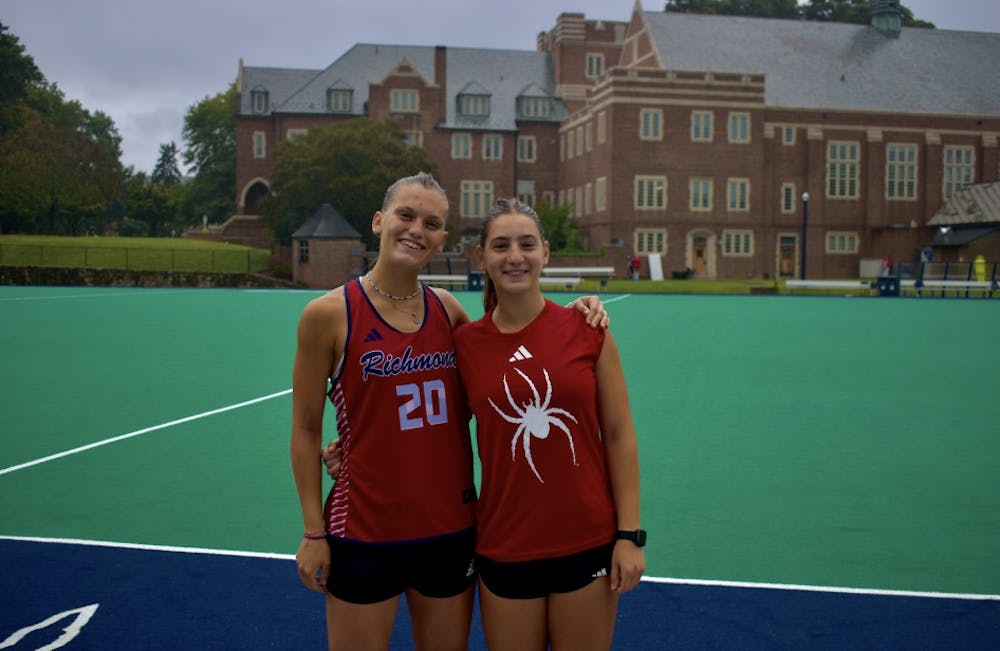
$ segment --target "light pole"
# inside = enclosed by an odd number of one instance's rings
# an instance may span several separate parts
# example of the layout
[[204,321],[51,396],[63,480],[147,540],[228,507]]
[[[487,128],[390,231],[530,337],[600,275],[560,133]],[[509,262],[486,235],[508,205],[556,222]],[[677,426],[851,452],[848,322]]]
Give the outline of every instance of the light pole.
[[801,281],[806,279],[807,239],[808,206],[809,198],[809,192],[803,192],[801,196],[803,206],[802,213],[802,231],[800,277]]

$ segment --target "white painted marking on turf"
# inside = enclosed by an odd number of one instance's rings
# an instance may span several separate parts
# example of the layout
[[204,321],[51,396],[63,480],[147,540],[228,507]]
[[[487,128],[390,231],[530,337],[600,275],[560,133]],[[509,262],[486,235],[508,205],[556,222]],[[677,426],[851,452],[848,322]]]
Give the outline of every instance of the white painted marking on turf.
[[[127,292],[105,293],[96,293],[92,294],[84,293],[69,295],[39,296],[0,297],[0,302],[13,301],[21,301],[44,300],[67,299],[92,298],[103,297],[131,297],[144,295],[142,291],[131,291]],[[186,293],[182,290],[176,290],[172,291],[162,291],[156,292],[156,295]],[[146,296],[151,295],[147,290]]]
[[626,295],[619,296],[608,300],[603,302],[605,305],[611,303],[628,298],[632,296],[631,294],[624,294]]
[[[761,589],[902,597],[937,598],[963,600],[1000,601],[1000,595],[983,594],[912,591],[789,584],[728,581],[654,577],[642,577],[641,581],[651,583],[754,589]],[[0,534],[0,540],[91,546],[177,553],[199,554],[286,560],[294,560],[295,556],[290,554],[168,546],[73,539],[9,536]]]
[[10,636],[0,644],[0,650],[14,646],[30,633],[42,630],[71,615],[76,615],[72,622],[63,629],[63,633],[57,638],[43,647],[39,647],[36,651],[49,651],[64,647],[78,635],[91,618],[100,605],[96,603],[74,609],[65,611],[52,616],[34,625],[20,629]]
[[286,390],[228,406],[138,430],[92,443],[76,448],[68,450],[0,470],[0,475],[6,474],[92,449],[131,438],[147,433],[247,406],[291,393],[292,389]]

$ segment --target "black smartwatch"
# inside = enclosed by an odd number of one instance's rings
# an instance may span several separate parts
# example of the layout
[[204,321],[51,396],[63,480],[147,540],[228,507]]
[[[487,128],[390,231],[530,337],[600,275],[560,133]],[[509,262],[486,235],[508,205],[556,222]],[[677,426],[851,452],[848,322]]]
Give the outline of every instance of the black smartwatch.
[[619,530],[616,535],[616,539],[631,540],[636,546],[641,547],[645,546],[647,534],[645,530],[641,529],[638,529],[633,531]]

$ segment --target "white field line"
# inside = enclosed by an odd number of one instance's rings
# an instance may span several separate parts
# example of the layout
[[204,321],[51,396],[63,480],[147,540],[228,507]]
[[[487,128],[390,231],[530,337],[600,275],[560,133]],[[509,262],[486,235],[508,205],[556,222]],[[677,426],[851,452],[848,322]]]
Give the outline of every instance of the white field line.
[[[25,301],[50,300],[81,299],[112,297],[124,297],[149,296],[149,293],[144,294],[140,291],[122,291],[124,292],[104,293],[94,293],[66,295],[38,296],[0,297],[0,302]],[[184,290],[170,290],[157,292],[158,295],[184,293]]]
[[23,463],[0,470],[0,475],[6,474],[106,445],[138,436],[147,433],[233,410],[292,393],[291,388],[283,391],[263,396],[250,400],[156,425],[113,437]]
[[[968,600],[1000,600],[1000,595],[910,591],[785,584],[651,577],[643,577],[642,581],[649,583],[755,589],[764,589],[883,596],[929,598]],[[36,537],[27,537],[0,535],[0,540],[54,544],[66,544],[163,552],[213,555],[272,559],[279,560],[294,560],[295,556],[291,554],[213,549],[190,547],[169,546],[101,541]]]

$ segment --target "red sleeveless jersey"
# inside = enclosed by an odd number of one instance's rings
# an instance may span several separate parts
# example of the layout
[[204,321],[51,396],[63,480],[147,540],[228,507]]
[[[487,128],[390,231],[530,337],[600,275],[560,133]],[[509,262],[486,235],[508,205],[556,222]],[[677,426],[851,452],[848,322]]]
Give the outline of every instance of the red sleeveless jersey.
[[342,361],[331,378],[330,400],[335,407],[342,452],[342,470],[326,501],[325,518],[328,533],[338,537],[365,542],[398,542],[424,539],[465,530],[473,526],[475,493],[467,407],[456,367],[451,323],[443,305],[431,289],[421,286],[426,307],[423,325],[415,333],[402,333],[383,320],[355,279],[344,286],[347,303],[348,335]]
[[476,422],[478,448],[482,466],[481,492],[477,508],[477,553],[499,562],[516,562],[568,555],[612,542],[617,524],[597,410],[596,364],[604,343],[605,331],[588,327],[582,314],[547,301],[544,310],[530,325],[516,333],[500,333],[488,315],[455,331],[455,344],[460,372]]

